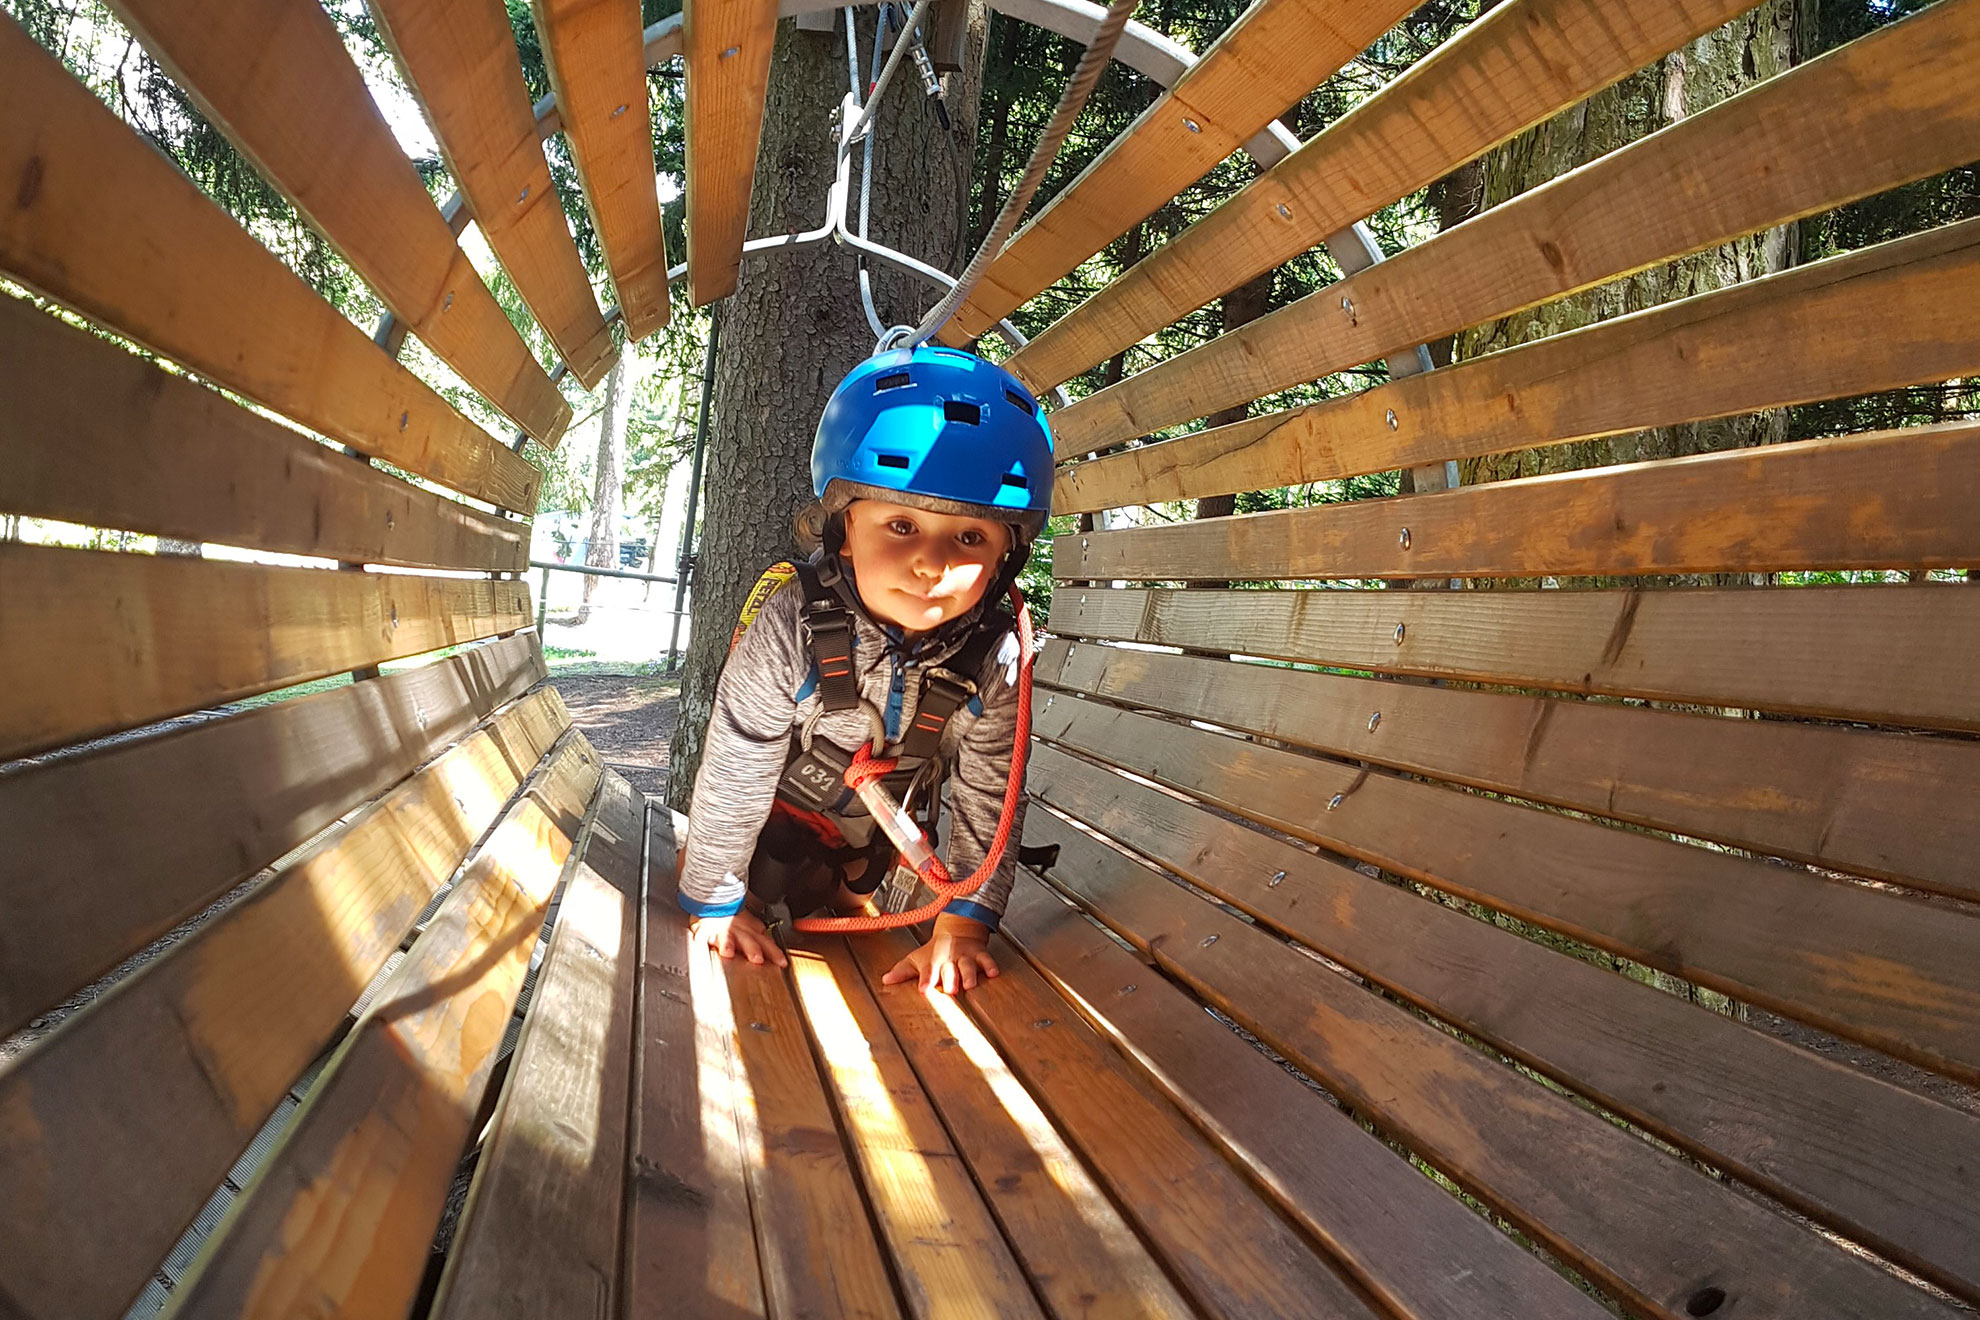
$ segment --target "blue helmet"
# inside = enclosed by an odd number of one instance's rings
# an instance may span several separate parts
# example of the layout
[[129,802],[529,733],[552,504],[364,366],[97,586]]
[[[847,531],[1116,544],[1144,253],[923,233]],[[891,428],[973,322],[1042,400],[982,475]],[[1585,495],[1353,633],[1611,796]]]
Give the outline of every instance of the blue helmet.
[[819,423],[812,453],[813,489],[829,513],[837,513],[858,498],[876,498],[952,514],[993,519],[1014,525],[1025,542],[1042,531],[1050,512],[1053,474],[1053,445],[1045,417],[1036,399],[1009,373],[989,361],[957,349],[925,345],[880,353],[855,367],[834,390]]

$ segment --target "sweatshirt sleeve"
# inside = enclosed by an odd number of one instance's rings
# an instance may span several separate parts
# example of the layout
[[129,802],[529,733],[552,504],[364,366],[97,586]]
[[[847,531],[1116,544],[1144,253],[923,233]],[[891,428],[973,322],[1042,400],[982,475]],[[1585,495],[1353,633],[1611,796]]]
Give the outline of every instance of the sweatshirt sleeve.
[[679,889],[680,907],[694,916],[729,916],[740,910],[744,903],[749,865],[784,769],[797,708],[794,694],[808,671],[808,653],[800,637],[801,590],[787,583],[765,605],[726,663],[719,680],[691,801],[691,819]]
[[[947,863],[952,875],[960,880],[974,873],[989,853],[1002,812],[1011,766],[1020,697],[1017,681],[1018,641],[1014,632],[1000,644],[986,676],[978,680],[982,713],[962,738],[949,788],[952,821],[947,848]],[[1026,799],[1019,796],[1006,849],[993,876],[972,897],[952,901],[946,911],[985,923],[994,929],[999,923],[1014,882],[1019,844],[1022,837]]]

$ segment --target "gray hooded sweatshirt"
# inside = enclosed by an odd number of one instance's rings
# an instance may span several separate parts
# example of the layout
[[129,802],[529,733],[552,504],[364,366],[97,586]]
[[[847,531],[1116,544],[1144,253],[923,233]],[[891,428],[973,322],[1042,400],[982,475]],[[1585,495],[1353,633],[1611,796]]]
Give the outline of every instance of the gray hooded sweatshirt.
[[[867,741],[872,721],[863,709],[823,713],[812,656],[801,623],[803,591],[795,579],[770,597],[727,661],[719,682],[694,789],[692,815],[679,891],[680,905],[693,916],[731,916],[743,906],[750,862],[789,757],[793,734],[815,718],[814,735],[850,751]],[[994,648],[982,674],[972,675],[979,692],[950,718],[939,755],[951,768],[948,818],[942,850],[951,873],[958,881],[970,877],[988,854],[1001,812],[1010,768],[1018,709],[1018,639],[1013,631]],[[891,751],[915,717],[921,689],[920,669],[944,664],[961,648],[968,631],[907,661],[904,647],[861,609],[856,609],[854,666],[860,695],[884,716]],[[971,898],[952,900],[946,911],[996,927],[1006,904],[1017,865],[1017,842],[1022,834],[1024,800],[1020,797],[1009,843],[995,874]]]

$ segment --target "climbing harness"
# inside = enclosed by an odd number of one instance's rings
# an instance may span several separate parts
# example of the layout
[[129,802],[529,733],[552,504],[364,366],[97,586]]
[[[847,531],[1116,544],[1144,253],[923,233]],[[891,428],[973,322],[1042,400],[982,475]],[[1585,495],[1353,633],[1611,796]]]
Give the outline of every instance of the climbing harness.
[[[876,851],[847,845],[830,816],[856,798],[866,809],[902,861],[940,897],[916,911],[873,917],[793,918],[781,900],[772,904],[771,930],[848,933],[891,929],[917,923],[939,912],[950,899],[972,895],[994,874],[1006,848],[1023,782],[1029,733],[1033,637],[1028,607],[1015,585],[1009,589],[1014,613],[991,609],[973,627],[968,639],[946,662],[923,668],[915,715],[892,758],[876,754],[888,744],[885,721],[859,693],[853,656],[856,632],[853,615],[814,565],[783,562],[765,570],[748,597],[730,645],[733,651],[770,597],[795,578],[804,596],[801,620],[821,706],[796,737],[797,747],[778,784],[772,815],[777,824],[810,834],[815,851],[830,861],[843,861]],[[927,832],[884,781],[908,767],[906,797],[921,780],[924,766],[935,765],[949,722],[979,692],[974,676],[984,671],[993,648],[1015,623],[1019,642],[1019,709],[1010,776],[993,845],[977,873],[957,884],[935,853]],[[869,737],[851,754],[813,733],[819,717],[827,712],[863,709],[869,718]]]
[[899,759],[876,757],[873,739],[858,750],[843,775],[844,783],[857,794],[902,859],[936,896],[930,902],[910,911],[872,915],[797,918],[791,922],[793,930],[810,933],[867,933],[914,925],[938,915],[952,900],[972,896],[996,873],[1007,847],[1022,794],[1030,733],[1031,676],[1033,637],[1028,607],[1016,585],[1010,588],[1019,641],[1018,713],[1010,768],[996,832],[982,864],[965,880],[955,881],[915,820],[883,786],[881,781],[895,770]]

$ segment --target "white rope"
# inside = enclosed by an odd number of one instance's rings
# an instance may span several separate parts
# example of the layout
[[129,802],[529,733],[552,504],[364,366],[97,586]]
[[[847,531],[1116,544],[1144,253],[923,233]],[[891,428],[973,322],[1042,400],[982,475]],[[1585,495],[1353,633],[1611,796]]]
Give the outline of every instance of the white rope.
[[[992,260],[1001,252],[1056,157],[1061,146],[1108,62],[1137,0],[1112,0],[1093,41],[1087,46],[1045,132],[1037,144],[1017,189],[1010,195],[985,239],[957,282],[917,326],[909,346],[918,346],[934,336],[966,302]],[[916,10],[917,17],[930,0],[920,0]],[[901,51],[896,47],[895,63]]]
[[[918,28],[933,0],[917,0],[904,28],[902,39],[897,41],[894,49],[868,97],[860,115],[842,139],[841,151],[848,150],[852,142],[868,128],[883,94],[912,43],[906,37]],[[884,22],[884,12],[879,21]]]

